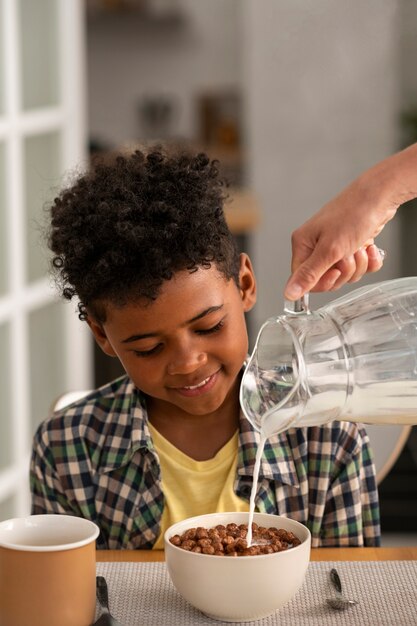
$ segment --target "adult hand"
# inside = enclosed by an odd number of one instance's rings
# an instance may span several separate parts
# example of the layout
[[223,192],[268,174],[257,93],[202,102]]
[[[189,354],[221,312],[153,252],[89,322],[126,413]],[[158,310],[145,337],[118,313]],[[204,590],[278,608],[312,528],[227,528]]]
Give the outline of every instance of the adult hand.
[[321,291],[336,290],[346,283],[358,281],[365,273],[378,271],[382,267],[383,257],[374,243],[374,239],[394,216],[400,204],[417,196],[417,143],[407,149],[386,159],[363,174],[292,234],[292,274],[285,287],[285,297],[290,300],[298,299],[308,291]]

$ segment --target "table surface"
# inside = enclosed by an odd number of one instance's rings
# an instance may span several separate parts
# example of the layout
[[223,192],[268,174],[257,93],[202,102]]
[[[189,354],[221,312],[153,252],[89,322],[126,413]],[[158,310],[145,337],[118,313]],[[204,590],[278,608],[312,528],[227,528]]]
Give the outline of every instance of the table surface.
[[[417,560],[417,546],[404,546],[405,547],[367,548],[348,547],[346,548],[315,548],[311,550],[311,561],[376,561],[399,560]],[[100,550],[95,553],[97,562],[159,562],[165,560],[165,553],[161,550]]]

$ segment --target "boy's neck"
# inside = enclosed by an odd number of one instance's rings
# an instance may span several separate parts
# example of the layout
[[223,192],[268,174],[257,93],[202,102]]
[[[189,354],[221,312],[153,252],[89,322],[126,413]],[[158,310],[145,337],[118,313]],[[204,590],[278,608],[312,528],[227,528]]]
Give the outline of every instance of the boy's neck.
[[149,420],[156,430],[172,444],[188,456],[198,461],[203,461],[213,458],[217,453],[232,437],[238,428],[240,411],[239,398],[239,385],[237,384],[220,408],[213,413],[202,415],[193,415],[183,412],[175,406],[164,403],[153,398],[147,397],[147,410]]

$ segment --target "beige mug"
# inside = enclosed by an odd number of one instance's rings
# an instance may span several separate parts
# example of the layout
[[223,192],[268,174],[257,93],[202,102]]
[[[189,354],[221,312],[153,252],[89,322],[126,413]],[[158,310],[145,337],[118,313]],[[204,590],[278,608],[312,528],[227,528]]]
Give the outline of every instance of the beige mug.
[[95,541],[99,533],[99,528],[91,521],[74,516],[45,514],[7,520],[0,523],[0,626],[90,626],[94,619],[96,602],[96,572]]

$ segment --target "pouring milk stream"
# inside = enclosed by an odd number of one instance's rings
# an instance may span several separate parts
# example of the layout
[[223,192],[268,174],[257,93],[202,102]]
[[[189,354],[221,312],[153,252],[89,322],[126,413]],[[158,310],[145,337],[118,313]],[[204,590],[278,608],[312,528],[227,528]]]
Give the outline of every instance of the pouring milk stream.
[[407,277],[382,282],[360,288],[312,312],[308,307],[308,299],[286,304],[283,315],[268,319],[260,330],[252,355],[242,377],[240,392],[240,403],[244,414],[261,436],[256,458],[251,496],[247,543],[251,545],[253,516],[260,463],[266,439],[289,428],[322,425],[333,420],[342,420],[372,424],[417,424],[417,277]]

